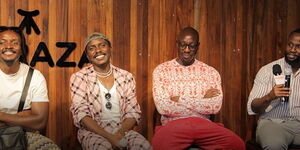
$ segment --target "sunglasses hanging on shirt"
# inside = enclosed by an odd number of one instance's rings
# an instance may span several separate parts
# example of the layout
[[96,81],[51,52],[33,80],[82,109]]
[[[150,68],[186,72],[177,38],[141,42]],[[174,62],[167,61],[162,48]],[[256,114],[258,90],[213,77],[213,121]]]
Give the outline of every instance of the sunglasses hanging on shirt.
[[107,102],[105,106],[106,108],[110,110],[112,107],[112,103],[110,102],[111,98],[111,94],[110,93],[106,93],[105,96],[105,97],[107,101]]

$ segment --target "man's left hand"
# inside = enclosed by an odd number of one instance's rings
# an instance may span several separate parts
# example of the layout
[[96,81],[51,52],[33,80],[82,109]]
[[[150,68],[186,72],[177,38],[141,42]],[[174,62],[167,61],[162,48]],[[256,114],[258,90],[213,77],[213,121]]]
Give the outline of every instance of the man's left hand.
[[204,98],[212,98],[217,96],[220,95],[220,91],[217,89],[212,88],[208,90],[207,90],[204,96]]
[[179,100],[179,96],[174,96],[176,97],[171,97],[170,99],[175,102],[178,102]]

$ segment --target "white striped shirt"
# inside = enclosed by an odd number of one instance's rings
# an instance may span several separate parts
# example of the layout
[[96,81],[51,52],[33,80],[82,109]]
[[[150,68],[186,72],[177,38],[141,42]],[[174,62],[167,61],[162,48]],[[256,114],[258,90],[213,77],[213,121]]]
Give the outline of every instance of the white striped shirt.
[[[269,109],[269,110],[262,114],[261,113],[260,119],[275,119],[275,118],[284,120],[299,119],[300,121],[300,68],[297,72],[292,74],[290,83],[291,93],[289,97],[289,101],[287,102],[282,103],[279,98],[276,99],[271,102],[269,106],[266,110]],[[278,63],[281,67],[284,75],[284,69],[287,64],[283,58],[280,59],[272,62],[262,67],[257,74],[254,83],[253,87],[248,99],[247,108],[249,115],[252,115],[257,114],[252,111],[251,106],[252,101],[257,98],[260,98],[268,94],[272,89],[275,84],[275,82],[273,72],[273,65]]]

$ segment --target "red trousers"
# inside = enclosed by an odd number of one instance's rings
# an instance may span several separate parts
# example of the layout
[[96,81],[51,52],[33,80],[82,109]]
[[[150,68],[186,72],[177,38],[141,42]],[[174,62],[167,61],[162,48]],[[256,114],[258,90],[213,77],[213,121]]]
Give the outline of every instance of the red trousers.
[[163,126],[157,126],[155,129],[155,133],[153,138],[152,143],[154,150],[183,150],[188,147],[192,144],[198,145],[201,149],[210,150],[245,150],[245,143],[234,133],[228,129],[226,129],[223,125],[219,123],[215,123],[208,120],[197,117],[192,117],[188,118],[174,120],[169,122]]

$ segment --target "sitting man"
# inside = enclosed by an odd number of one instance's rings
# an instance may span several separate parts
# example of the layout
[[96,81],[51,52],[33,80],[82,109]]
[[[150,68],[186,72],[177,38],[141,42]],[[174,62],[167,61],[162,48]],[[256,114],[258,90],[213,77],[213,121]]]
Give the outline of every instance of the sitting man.
[[156,107],[161,116],[162,126],[156,127],[154,136],[152,140],[154,150],[165,150],[169,149],[176,150],[182,150],[193,144],[197,145],[201,148],[205,149],[240,150],[245,150],[245,143],[235,134],[231,131],[225,128],[219,123],[215,123],[209,120],[210,115],[218,113],[221,108],[223,94],[222,96],[221,79],[219,74],[214,68],[209,66],[202,62],[195,59],[196,54],[199,46],[199,34],[193,27],[187,27],[182,29],[177,38],[177,45],[178,57],[172,60],[166,62],[156,67],[153,73],[153,96]]
[[[15,27],[7,27],[1,26],[0,29],[0,95],[0,123],[7,125],[18,125],[23,127],[31,131],[41,130],[45,128],[47,124],[49,103],[46,82],[44,77],[38,70],[34,70],[25,101],[25,103],[21,112],[18,112],[18,108],[20,101],[21,96],[27,75],[30,67],[27,64],[26,58],[27,54],[27,49],[25,40],[24,36],[22,32],[19,28]],[[31,150],[40,149],[59,149],[51,140],[35,132],[26,132],[27,142],[28,140],[27,149]]]
[[[247,103],[248,113],[251,115],[259,114],[260,116],[256,132],[256,139],[263,149],[268,150],[286,150],[290,144],[300,145],[300,68],[300,28],[291,32],[288,37],[288,40],[284,58],[276,60],[262,67],[257,74],[254,83],[252,90],[249,96],[248,105]],[[276,84],[273,72],[273,65],[279,65],[283,69],[279,69],[282,75],[290,74],[290,87],[285,87],[284,82]],[[274,66],[274,73],[277,75],[276,71]]]
[[108,38],[102,34],[95,32],[86,39],[84,48],[88,59],[92,65],[85,67],[71,76],[70,83],[71,97],[73,101],[71,107],[75,124],[79,128],[78,133],[78,139],[84,149],[91,150],[121,149],[144,150],[152,149],[150,143],[140,134],[132,130],[135,125],[140,121],[140,117],[141,111],[136,99],[136,86],[134,78],[131,73],[114,66],[110,63],[111,57],[111,44]]

